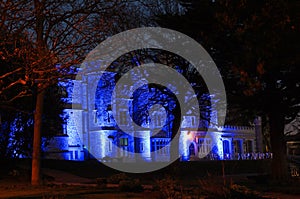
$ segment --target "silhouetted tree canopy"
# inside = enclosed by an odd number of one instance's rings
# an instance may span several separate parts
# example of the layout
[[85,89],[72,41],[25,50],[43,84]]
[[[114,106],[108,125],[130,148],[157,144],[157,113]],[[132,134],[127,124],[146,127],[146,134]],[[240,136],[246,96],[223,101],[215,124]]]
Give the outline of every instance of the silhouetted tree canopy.
[[[241,1],[228,1],[230,0],[216,1],[205,0],[197,1],[191,1],[185,0],[185,4],[188,8],[186,15],[180,16],[162,16],[158,18],[159,24],[165,27],[169,27],[180,31],[192,37],[202,44],[213,58],[222,73],[225,83],[229,104],[229,111],[234,113],[233,121],[237,119],[242,120],[245,118],[244,111],[251,110],[247,112],[252,115],[257,114],[268,118],[270,127],[271,143],[274,154],[274,159],[273,176],[278,179],[284,178],[287,176],[285,160],[285,145],[283,141],[285,119],[292,119],[299,110],[300,99],[299,56],[299,12],[300,5],[298,1],[293,0],[285,1],[281,0],[275,1],[266,0],[262,1],[255,1],[251,0]],[[230,123],[230,117],[226,120]]]

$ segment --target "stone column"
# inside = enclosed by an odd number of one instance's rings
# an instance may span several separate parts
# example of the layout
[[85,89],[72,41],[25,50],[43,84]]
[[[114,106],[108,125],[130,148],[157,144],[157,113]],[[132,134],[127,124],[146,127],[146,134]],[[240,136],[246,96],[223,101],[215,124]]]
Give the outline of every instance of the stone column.
[[136,156],[137,160],[148,162],[152,161],[151,160],[151,156],[150,141],[150,131],[137,131],[139,132],[135,132],[135,148]]
[[188,132],[186,131],[181,131],[180,137],[179,140],[179,154],[181,158],[181,161],[188,161],[189,159],[189,143],[190,145],[188,138],[188,134],[187,136]]

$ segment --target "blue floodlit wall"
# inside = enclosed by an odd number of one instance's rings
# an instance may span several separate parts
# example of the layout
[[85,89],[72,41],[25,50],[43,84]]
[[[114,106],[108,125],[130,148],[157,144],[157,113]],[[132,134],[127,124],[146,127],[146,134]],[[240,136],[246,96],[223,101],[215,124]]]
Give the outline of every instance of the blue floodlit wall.
[[[111,102],[112,93],[115,85],[115,73],[106,72],[100,78],[96,92],[95,109],[96,110],[95,117],[96,117],[95,121],[102,130],[93,132],[93,136],[99,135],[91,140],[94,140],[94,143],[90,143],[91,148],[90,150],[95,158],[105,160],[113,157],[126,156],[123,160],[130,162],[137,158],[146,161],[152,161],[151,152],[156,151],[158,148],[151,147],[151,140],[155,142],[157,135],[152,136],[151,130],[145,131],[137,131],[130,126],[126,126],[130,117],[140,126],[150,129],[160,128],[162,132],[166,132],[161,139],[165,139],[166,142],[160,142],[160,146],[164,143],[164,146],[168,145],[171,135],[172,121],[168,121],[172,118],[172,114],[168,114],[167,118],[160,117],[160,112],[159,110],[154,113],[155,117],[149,116],[149,110],[154,104],[154,99],[160,98],[160,101],[166,103],[166,96],[154,89],[149,89],[147,85],[144,85],[135,91],[132,97],[128,97],[126,93],[128,88],[124,87],[121,94],[124,98],[119,98],[114,105],[117,110],[120,110],[120,115],[118,115],[120,123],[116,124],[111,112],[112,105]],[[164,104],[170,112],[174,102],[170,99],[169,103]],[[121,139],[126,139],[126,145],[120,142]],[[119,127],[126,130],[124,133]],[[136,153],[133,157],[131,153]],[[101,145],[100,150],[97,146]]]
[[[65,108],[65,114],[68,118],[65,128],[65,137],[61,138],[55,138],[57,142],[64,143],[63,148],[58,144],[54,144],[55,147],[50,150],[57,152],[54,148],[59,146],[62,153],[59,157],[71,160],[83,160],[89,158],[95,158],[101,161],[112,161],[135,162],[136,158],[146,161],[170,161],[170,149],[169,145],[172,135],[172,129],[174,116],[172,112],[176,102],[168,93],[162,93],[159,89],[151,87],[150,89],[146,83],[134,92],[132,96],[128,97],[125,92],[131,88],[124,86],[124,97],[117,98],[114,104],[111,101],[112,93],[116,84],[116,74],[112,72],[104,72],[99,80],[99,74],[88,74],[80,79],[67,81],[58,83],[66,90],[62,99],[69,107],[72,103],[72,108]],[[209,122],[203,121],[199,122],[205,125],[203,130],[189,130],[195,128],[197,123],[193,115],[184,115],[181,125],[181,132],[179,140],[179,146],[178,157],[183,161],[188,161],[192,158],[228,159],[234,156],[234,146],[235,140],[240,140],[242,144],[251,141],[253,150],[255,147],[255,132],[253,127],[218,127],[217,112],[211,113],[211,126],[207,126]],[[128,123],[130,116],[139,125],[144,127],[149,130],[136,130]],[[86,86],[92,82],[97,83],[97,87],[96,93],[92,93]],[[119,110],[117,116],[120,123],[117,125],[112,113],[112,108]],[[154,104],[159,104],[161,109],[156,110],[149,115],[149,111]],[[224,143],[230,148],[224,154]],[[162,129],[155,136],[152,132],[157,129]],[[95,98],[94,103],[88,103],[90,98]]]

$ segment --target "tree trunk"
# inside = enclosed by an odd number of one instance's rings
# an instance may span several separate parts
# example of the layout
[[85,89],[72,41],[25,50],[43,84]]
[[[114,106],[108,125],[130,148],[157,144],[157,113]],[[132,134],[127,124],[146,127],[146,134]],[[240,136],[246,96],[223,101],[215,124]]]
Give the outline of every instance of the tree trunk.
[[278,182],[285,181],[288,179],[287,159],[286,156],[286,148],[284,138],[284,116],[283,112],[280,108],[280,105],[275,108],[274,106],[271,112],[270,110],[269,116],[271,143],[272,150],[273,154],[272,167],[272,176],[273,180]]
[[32,161],[32,169],[31,184],[35,186],[40,185],[41,183],[40,165],[41,151],[41,129],[42,121],[43,105],[44,95],[44,91],[40,91],[42,92],[38,92],[36,101],[36,105],[34,115],[34,133]]

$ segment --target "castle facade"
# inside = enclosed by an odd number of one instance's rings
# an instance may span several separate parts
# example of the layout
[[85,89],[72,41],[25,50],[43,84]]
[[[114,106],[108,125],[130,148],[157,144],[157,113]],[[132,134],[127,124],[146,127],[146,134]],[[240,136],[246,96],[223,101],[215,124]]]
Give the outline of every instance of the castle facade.
[[[92,71],[81,76],[75,80],[63,81],[58,84],[64,88],[62,99],[66,104],[66,108],[64,112],[67,119],[63,133],[52,138],[49,145],[45,148],[45,158],[64,159],[69,160],[82,161],[86,159],[93,158],[103,162],[136,162],[138,159],[146,162],[159,162],[170,161],[170,143],[172,139],[172,124],[170,116],[165,116],[164,110],[155,110],[147,117],[143,118],[143,114],[139,114],[140,125],[146,128],[136,130],[135,126],[129,125],[132,115],[141,105],[149,103],[154,96],[158,91],[145,88],[146,92],[142,92],[143,88],[141,88],[140,93],[128,98],[125,96],[114,99],[114,103],[111,103],[112,92],[115,85],[115,73],[111,72],[106,72],[99,77],[100,74]],[[262,141],[261,122],[259,118],[256,119],[253,126],[218,126],[217,112],[214,112],[210,123],[205,122],[204,128],[199,127],[198,123],[193,115],[182,115],[183,119],[180,128],[178,143],[178,152],[176,152],[179,159],[183,161],[207,159],[211,160],[238,159],[246,159],[257,158],[258,152],[262,152]],[[91,84],[97,84],[96,91],[87,87]],[[113,116],[112,108],[118,109],[117,115]],[[121,89],[125,92],[130,88],[125,88]],[[136,99],[134,97],[142,97],[142,100]],[[158,129],[160,129],[158,133],[154,133]]]

